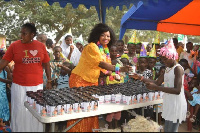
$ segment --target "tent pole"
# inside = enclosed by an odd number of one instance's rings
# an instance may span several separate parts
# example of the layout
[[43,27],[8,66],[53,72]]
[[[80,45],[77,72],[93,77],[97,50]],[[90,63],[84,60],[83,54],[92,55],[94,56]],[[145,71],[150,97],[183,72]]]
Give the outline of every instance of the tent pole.
[[99,0],[99,13],[100,17],[99,18],[101,23],[103,23],[103,19],[102,6],[102,2],[103,1]]

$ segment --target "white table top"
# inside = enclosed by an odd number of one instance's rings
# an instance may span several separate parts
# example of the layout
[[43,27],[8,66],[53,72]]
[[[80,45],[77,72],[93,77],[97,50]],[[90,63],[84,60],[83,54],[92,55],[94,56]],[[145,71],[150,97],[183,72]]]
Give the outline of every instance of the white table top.
[[151,105],[159,104],[163,102],[163,99],[159,99],[161,100],[157,100],[145,102],[130,105],[120,104],[116,104],[112,103],[108,104],[103,104],[99,105],[99,107],[97,111],[84,112],[68,114],[63,115],[59,115],[55,117],[47,117],[49,116],[44,117],[42,116],[38,113],[30,106],[29,106],[28,102],[25,102],[24,104],[27,109],[41,122],[44,123],[51,123],[60,121],[64,121],[74,119],[88,117],[95,116],[99,115],[104,114],[115,112],[126,110],[137,108],[143,107]]

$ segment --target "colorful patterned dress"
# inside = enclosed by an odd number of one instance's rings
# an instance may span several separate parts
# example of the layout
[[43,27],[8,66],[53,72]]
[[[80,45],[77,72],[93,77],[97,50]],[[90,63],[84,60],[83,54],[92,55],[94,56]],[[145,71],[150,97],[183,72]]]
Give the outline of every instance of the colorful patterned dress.
[[[9,105],[6,92],[6,83],[0,82],[0,118],[4,119],[2,120],[4,121],[8,121],[10,117],[9,109]],[[8,72],[4,71],[5,70],[1,71],[0,76],[0,78],[5,79],[6,79],[7,75],[7,73]],[[3,73],[5,72],[5,74]]]

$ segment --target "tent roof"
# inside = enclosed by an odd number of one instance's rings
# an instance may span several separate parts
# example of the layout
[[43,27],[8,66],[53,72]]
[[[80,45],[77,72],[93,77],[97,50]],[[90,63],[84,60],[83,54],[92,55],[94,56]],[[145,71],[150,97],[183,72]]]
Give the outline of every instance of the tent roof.
[[[163,22],[160,20],[164,20],[168,18],[169,18],[175,14],[186,6],[191,3],[192,0],[160,0],[156,2],[154,0],[150,0],[147,2],[149,3],[145,5],[142,1],[138,2],[138,4],[131,7],[127,13],[122,17],[121,24],[120,35],[120,39],[122,39],[124,34],[127,28],[128,29],[147,30],[161,30],[157,28],[158,23]],[[181,14],[183,18],[185,17],[183,16],[185,15]],[[167,25],[166,28],[169,28]],[[169,31],[164,31],[167,32],[171,32]],[[199,1],[200,3],[200,0],[198,0]]]
[[[115,7],[119,6],[119,9],[122,10],[123,6],[129,7],[131,3],[132,4],[135,4],[141,0],[45,0],[49,3],[48,4],[52,5],[55,2],[59,2],[59,3],[61,7],[65,7],[67,3],[71,3],[74,9],[75,8],[76,8],[80,5],[78,4],[83,4],[88,10],[91,6],[95,6],[97,11],[99,15],[99,19],[101,20],[102,18],[102,22],[106,23],[105,22],[106,10],[106,8],[112,7],[117,8]],[[149,1],[150,0],[143,0],[145,3]],[[6,1],[11,1],[9,0],[3,0]],[[22,1],[24,0],[19,0]]]

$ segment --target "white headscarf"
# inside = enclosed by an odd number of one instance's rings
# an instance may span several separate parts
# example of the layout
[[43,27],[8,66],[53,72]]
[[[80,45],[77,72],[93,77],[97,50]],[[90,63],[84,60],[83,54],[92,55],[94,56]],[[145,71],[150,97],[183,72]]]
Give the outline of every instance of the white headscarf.
[[[69,57],[68,56],[70,52],[70,45],[73,45],[74,47],[74,49],[71,56],[70,60],[76,67],[78,63],[81,55],[81,53],[78,49],[73,43],[73,42],[72,40],[72,44],[68,45],[67,45],[65,41],[65,37],[68,35],[69,35],[73,36],[71,34],[65,34],[67,35],[63,36],[62,41],[62,43],[60,47],[62,48],[62,53],[63,53],[65,57]],[[73,37],[72,38],[73,41]]]

